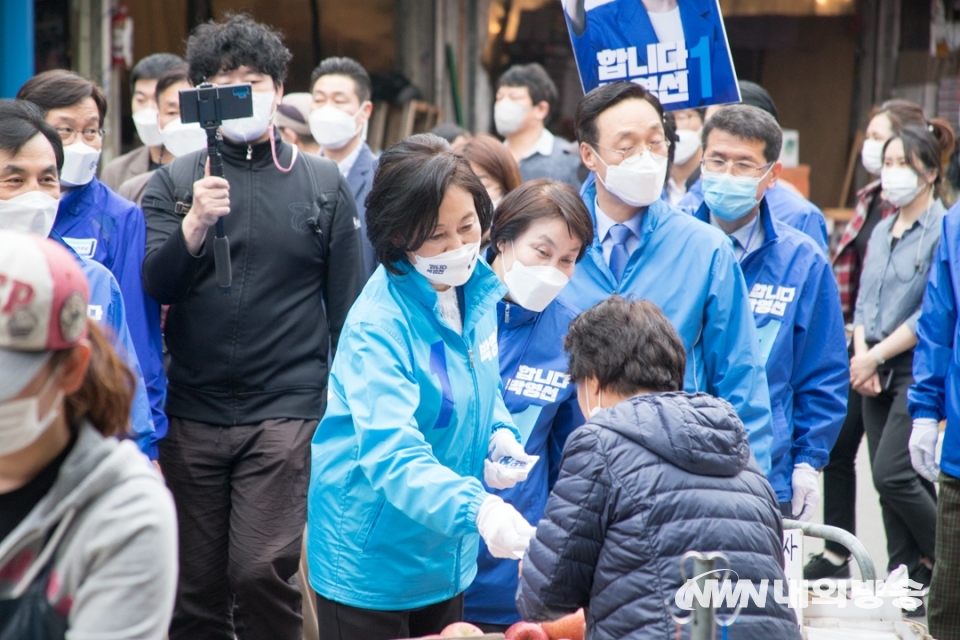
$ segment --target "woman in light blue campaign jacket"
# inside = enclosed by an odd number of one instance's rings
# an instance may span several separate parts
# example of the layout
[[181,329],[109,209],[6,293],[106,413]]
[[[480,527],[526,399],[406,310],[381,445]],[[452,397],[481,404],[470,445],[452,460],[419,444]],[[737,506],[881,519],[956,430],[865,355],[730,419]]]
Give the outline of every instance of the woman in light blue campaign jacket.
[[[506,195],[497,207],[492,224],[487,260],[510,292],[497,304],[499,356],[504,399],[521,436],[527,454],[540,456],[526,481],[510,489],[491,488],[534,525],[542,518],[549,491],[553,486],[567,436],[584,422],[576,397],[576,386],[569,381],[563,343],[569,324],[580,310],[556,298],[574,272],[576,265],[593,241],[593,220],[575,189],[564,183],[541,179],[526,182]],[[502,631],[520,619],[515,603],[518,580],[518,560],[494,558],[481,543],[477,577],[465,594],[465,619],[488,631]]]
[[312,443],[312,470],[308,501],[308,558],[311,584],[317,593],[320,634],[322,638],[387,639],[439,633],[447,624],[463,619],[463,592],[475,576],[479,534],[499,557],[520,557],[534,531],[514,508],[484,490],[480,477],[509,487],[524,479],[529,469],[509,468],[496,461],[504,457],[528,461],[501,395],[498,359],[496,304],[507,290],[478,254],[481,233],[489,227],[493,205],[465,159],[453,153],[442,139],[425,133],[407,139],[382,154],[367,206],[367,232],[381,264],[353,306],[342,331],[329,382],[328,405]]

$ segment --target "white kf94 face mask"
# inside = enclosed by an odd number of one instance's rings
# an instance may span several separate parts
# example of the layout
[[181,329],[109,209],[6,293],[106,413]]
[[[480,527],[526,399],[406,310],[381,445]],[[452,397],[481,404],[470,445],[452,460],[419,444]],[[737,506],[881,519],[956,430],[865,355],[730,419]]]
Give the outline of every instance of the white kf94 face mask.
[[141,110],[133,114],[132,118],[136,128],[138,136],[144,145],[148,147],[153,147],[158,146],[162,143],[161,134],[157,120],[158,110],[150,108]]
[[64,155],[64,162],[60,174],[60,181],[62,185],[70,187],[82,186],[87,184],[94,178],[101,151],[93,148],[81,141],[63,147]]
[[362,127],[356,124],[356,117],[364,107],[365,102],[355,114],[350,114],[329,104],[312,112],[309,117],[309,125],[312,136],[322,148],[334,150],[342,149],[360,133]]
[[56,418],[59,412],[59,407],[63,396],[62,392],[58,393],[51,407],[43,417],[39,416],[39,399],[55,380],[55,376],[51,375],[47,382],[37,395],[16,400],[10,400],[0,404],[0,456],[4,456],[24,449],[37,440]]
[[468,281],[473,271],[479,255],[480,242],[463,245],[457,249],[445,252],[433,257],[424,257],[414,254],[415,260],[414,268],[430,282],[434,284],[452,286],[461,286]]
[[161,131],[164,147],[176,158],[207,147],[207,136],[205,130],[197,123],[185,124],[178,118],[169,122]]
[[54,224],[58,210],[59,200],[41,191],[32,191],[17,196],[9,200],[0,200],[0,229],[4,229],[36,234],[48,238]]
[[607,165],[597,152],[595,156],[607,167],[606,178],[601,180],[598,173],[597,178],[609,192],[628,205],[636,207],[645,207],[660,198],[665,182],[668,159],[664,156],[658,156],[646,150],[641,154],[635,155],[622,161],[619,165]]
[[568,277],[556,268],[548,266],[528,266],[521,263],[516,257],[513,242],[510,247],[514,255],[514,259],[510,269],[504,271],[504,281],[514,302],[524,308],[538,313],[543,311],[556,297],[569,281]]

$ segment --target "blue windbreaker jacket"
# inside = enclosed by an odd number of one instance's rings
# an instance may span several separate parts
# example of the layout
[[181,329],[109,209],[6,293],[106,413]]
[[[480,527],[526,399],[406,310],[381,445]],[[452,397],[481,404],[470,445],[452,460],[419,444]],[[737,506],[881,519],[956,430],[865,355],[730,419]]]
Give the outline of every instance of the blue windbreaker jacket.
[[54,229],[77,254],[105,265],[115,277],[123,296],[127,324],[143,374],[152,412],[156,442],[163,438],[167,431],[167,419],[164,409],[166,393],[166,381],[162,363],[162,348],[159,304],[145,293],[142,286],[141,270],[144,256],[146,227],[143,213],[138,206],[116,194],[94,177],[87,185],[65,192],[60,201]]
[[[827,253],[829,239],[824,215],[816,205],[784,186],[778,181],[772,188],[768,189],[765,196],[770,210],[776,220],[805,234],[814,240],[823,253]],[[703,203],[702,179],[698,179],[690,188],[677,206],[688,213],[695,214]]]
[[[541,457],[527,479],[513,488],[499,491],[487,488],[488,492],[499,495],[518,510],[534,527],[542,517],[549,491],[556,479],[564,444],[568,435],[584,422],[576,397],[576,387],[566,375],[568,359],[562,347],[569,325],[579,312],[562,300],[555,300],[539,314],[503,301],[498,304],[498,332],[500,367],[505,403],[519,431],[527,453]],[[518,561],[493,558],[481,539],[477,577],[466,592],[465,620],[507,626],[519,621],[514,598],[518,584]]]
[[60,243],[75,256],[88,283],[89,289],[88,316],[105,329],[105,334],[121,358],[134,374],[136,379],[136,387],[131,409],[131,425],[134,439],[139,449],[153,460],[157,460],[157,448],[154,423],[140,365],[130,335],[126,321],[123,297],[115,278],[106,267],[95,261],[79,256],[54,230],[49,238]]
[[[770,454],[773,438],[769,393],[755,326],[748,301],[748,290],[730,242],[723,233],[658,200],[647,207],[643,215],[641,245],[628,259],[621,282],[617,283],[604,258],[600,239],[597,235],[561,296],[576,308],[587,309],[613,294],[649,299],[660,307],[676,329],[687,350],[685,390],[691,392],[703,391],[724,399],[734,406],[745,426],[753,453],[765,474],[771,469]],[[596,184],[585,191],[584,200],[595,221]]]
[[[772,469],[767,476],[781,503],[792,499],[792,472],[795,464],[806,463],[819,470],[825,466],[846,415],[849,375],[844,327],[838,289],[829,262],[808,236],[773,219],[765,197],[760,204],[760,219],[765,235],[764,243],[740,261],[750,294],[750,303],[758,329],[761,355],[765,362],[773,419]],[[704,203],[694,215],[709,225],[709,209]]]
[[908,391],[908,407],[912,418],[930,418],[947,421],[942,448],[941,471],[955,478],[960,478],[960,325],[958,321],[958,301],[960,297],[960,204],[952,207],[943,220],[942,236],[930,271],[917,331],[919,341],[914,353],[913,368],[914,383]]
[[464,591],[476,575],[479,537],[475,520],[480,505],[488,495],[480,481],[492,431],[503,427],[516,431],[502,398],[498,354],[496,304],[507,291],[486,263],[480,260],[467,283],[459,289],[464,324],[462,337],[442,319],[437,294],[424,277],[412,269],[404,276],[393,276],[380,266],[365,286],[346,319],[329,380],[328,407],[312,441],[312,469],[308,500],[308,557],[311,585],[325,598],[354,607],[381,610],[415,609],[446,600]]

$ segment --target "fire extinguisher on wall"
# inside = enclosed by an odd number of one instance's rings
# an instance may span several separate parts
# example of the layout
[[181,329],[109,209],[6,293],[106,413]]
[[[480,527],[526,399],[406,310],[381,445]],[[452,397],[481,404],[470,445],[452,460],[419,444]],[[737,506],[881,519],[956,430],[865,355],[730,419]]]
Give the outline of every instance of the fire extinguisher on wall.
[[111,19],[111,66],[129,69],[133,63],[133,22],[125,5],[120,5],[113,13]]

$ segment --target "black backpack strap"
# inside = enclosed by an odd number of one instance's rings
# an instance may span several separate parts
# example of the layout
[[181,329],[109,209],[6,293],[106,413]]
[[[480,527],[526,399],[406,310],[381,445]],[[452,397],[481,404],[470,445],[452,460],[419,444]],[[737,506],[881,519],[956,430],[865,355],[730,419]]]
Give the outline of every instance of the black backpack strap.
[[308,164],[308,172],[314,196],[308,224],[318,234],[322,249],[322,258],[326,261],[331,234],[333,220],[339,200],[339,186],[340,172],[336,164],[329,160],[316,156],[305,154],[299,154]]
[[173,201],[166,200],[154,197],[145,197],[142,202],[142,207],[158,209],[165,212],[185,216],[189,211],[192,204],[193,194],[192,189],[195,182],[203,177],[207,155],[206,149],[174,160],[168,167],[174,190],[173,195]]

